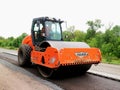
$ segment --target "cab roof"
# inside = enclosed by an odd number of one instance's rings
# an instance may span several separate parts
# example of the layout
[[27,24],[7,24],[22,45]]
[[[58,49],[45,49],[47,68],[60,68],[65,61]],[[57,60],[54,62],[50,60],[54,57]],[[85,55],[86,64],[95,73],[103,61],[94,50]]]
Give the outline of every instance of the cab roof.
[[42,22],[47,21],[53,21],[63,23],[61,22],[64,22],[59,19],[48,17],[37,17],[39,18],[34,18],[33,20],[34,22],[38,21]]

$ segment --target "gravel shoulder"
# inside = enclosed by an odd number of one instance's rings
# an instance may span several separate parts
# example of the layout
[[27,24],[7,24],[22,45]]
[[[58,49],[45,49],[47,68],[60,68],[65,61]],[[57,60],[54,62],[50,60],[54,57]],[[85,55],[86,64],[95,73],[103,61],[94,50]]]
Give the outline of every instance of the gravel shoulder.
[[61,90],[60,88],[55,85],[54,85],[51,83],[37,77],[23,69],[16,66],[12,64],[0,59],[0,90]]

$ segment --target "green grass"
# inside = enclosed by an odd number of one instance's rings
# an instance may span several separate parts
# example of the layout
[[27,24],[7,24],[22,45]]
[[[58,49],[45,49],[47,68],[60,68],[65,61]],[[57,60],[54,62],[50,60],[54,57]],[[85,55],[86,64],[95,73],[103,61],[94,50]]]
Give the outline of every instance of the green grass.
[[107,59],[109,58],[104,58],[102,59],[102,63],[112,64],[119,65],[120,65],[120,59],[114,59],[112,56],[111,58]]
[[1,48],[3,48],[13,50],[17,50],[19,48],[11,47],[0,47]]

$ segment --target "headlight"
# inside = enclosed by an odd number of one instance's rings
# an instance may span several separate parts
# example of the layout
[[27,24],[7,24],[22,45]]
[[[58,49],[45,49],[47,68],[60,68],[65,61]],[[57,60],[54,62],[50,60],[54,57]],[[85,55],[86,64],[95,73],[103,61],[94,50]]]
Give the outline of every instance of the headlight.
[[49,63],[53,64],[55,62],[56,58],[54,57],[52,57],[49,61]]

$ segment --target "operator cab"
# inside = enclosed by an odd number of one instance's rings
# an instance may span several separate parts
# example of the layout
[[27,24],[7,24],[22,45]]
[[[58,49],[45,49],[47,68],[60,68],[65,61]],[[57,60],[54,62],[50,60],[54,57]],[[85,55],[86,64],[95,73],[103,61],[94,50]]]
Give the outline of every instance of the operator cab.
[[56,18],[41,17],[39,18],[37,18],[33,19],[31,31],[32,41],[33,41],[33,45],[36,45],[43,41],[49,40],[60,41],[62,40],[62,30],[61,23],[62,23],[64,22],[59,19],[59,20],[54,19]]

